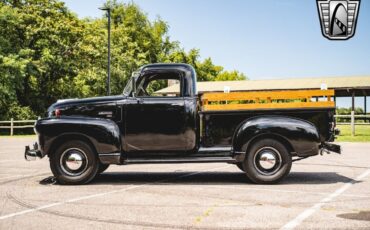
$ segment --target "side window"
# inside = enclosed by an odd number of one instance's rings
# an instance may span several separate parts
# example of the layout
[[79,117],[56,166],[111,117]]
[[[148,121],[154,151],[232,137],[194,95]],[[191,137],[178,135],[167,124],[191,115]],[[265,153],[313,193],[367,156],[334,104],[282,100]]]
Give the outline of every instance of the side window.
[[144,75],[137,87],[137,96],[146,97],[181,97],[181,79],[180,74],[176,73],[159,73],[157,74]]

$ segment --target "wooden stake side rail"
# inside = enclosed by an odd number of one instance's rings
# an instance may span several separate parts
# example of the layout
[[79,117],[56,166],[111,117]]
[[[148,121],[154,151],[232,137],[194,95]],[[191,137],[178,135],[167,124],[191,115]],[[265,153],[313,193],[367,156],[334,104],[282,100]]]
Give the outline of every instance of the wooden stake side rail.
[[[332,100],[334,94],[334,90],[289,90],[284,91],[262,91],[242,92],[220,93],[204,93],[201,98],[203,111],[237,110],[271,109],[280,109],[303,108],[334,108],[336,104]],[[324,100],[316,101],[312,101],[312,98],[317,98],[324,98]]]

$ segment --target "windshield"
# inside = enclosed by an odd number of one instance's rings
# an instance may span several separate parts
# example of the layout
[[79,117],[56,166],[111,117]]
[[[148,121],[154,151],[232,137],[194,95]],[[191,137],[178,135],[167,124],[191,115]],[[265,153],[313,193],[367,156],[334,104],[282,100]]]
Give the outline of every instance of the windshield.
[[136,81],[137,77],[139,76],[140,72],[136,71],[134,72],[133,72],[132,76],[129,80],[123,91],[123,95],[128,96],[130,95],[133,89],[132,88],[133,82],[131,81]]

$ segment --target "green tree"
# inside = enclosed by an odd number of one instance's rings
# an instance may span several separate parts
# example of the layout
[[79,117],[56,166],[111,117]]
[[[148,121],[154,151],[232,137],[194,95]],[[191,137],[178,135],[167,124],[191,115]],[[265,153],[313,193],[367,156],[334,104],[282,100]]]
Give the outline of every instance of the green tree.
[[[33,118],[37,115],[43,115],[47,107],[58,99],[66,98],[100,96],[106,94],[107,45],[107,21],[106,17],[95,19],[80,19],[73,13],[66,8],[63,2],[56,0],[0,0],[0,119],[24,119]],[[181,48],[179,41],[172,41],[168,34],[168,24],[160,18],[150,21],[145,13],[134,3],[122,3],[115,1],[108,1],[106,5],[112,7],[112,45],[111,84],[112,94],[120,94],[132,72],[141,66],[149,63],[168,62],[187,63],[193,65],[197,73],[199,81],[232,80],[246,79],[245,75],[237,71],[226,71],[220,66],[215,65],[210,58],[200,59],[199,50],[193,48],[187,52]]]
[[238,71],[234,70],[232,71],[223,71],[217,75],[215,81],[224,81],[241,80],[246,80],[247,78],[244,74]]
[[18,46],[14,46],[15,41],[20,43],[21,39],[18,35],[17,26],[20,22],[17,14],[13,11],[11,7],[6,5],[2,2],[0,2],[0,119],[8,115],[9,113],[9,108],[15,106],[19,107],[17,100],[17,89],[22,89],[23,86],[24,74],[30,61],[28,57],[28,50],[22,49]]
[[42,114],[46,107],[52,103],[59,97],[67,96],[66,89],[82,63],[76,54],[79,52],[79,45],[82,38],[83,25],[74,14],[67,10],[63,3],[55,0],[26,0],[22,1],[2,1],[1,11],[6,13],[5,17],[1,12],[3,23],[0,24],[1,38],[1,42],[6,44],[7,49],[2,49],[1,52],[3,67],[8,69],[10,76],[13,80],[10,86],[7,87],[10,91],[12,95],[16,94],[18,104],[22,107],[26,107],[30,106],[37,114]]
[[200,59],[199,49],[192,49],[187,53],[182,49],[177,49],[169,55],[167,59],[163,61],[165,62],[186,63],[191,65],[195,68],[197,75],[199,81],[222,81],[241,80],[245,80],[249,79],[241,72],[235,70],[231,71],[225,71],[222,66],[218,66],[214,64],[211,58],[207,58],[202,61],[198,59]]

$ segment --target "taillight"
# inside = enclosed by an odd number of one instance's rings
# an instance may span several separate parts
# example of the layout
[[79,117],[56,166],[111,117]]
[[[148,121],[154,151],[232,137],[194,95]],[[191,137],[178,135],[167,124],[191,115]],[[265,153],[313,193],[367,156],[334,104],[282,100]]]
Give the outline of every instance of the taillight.
[[336,123],[335,122],[331,122],[330,121],[329,126],[330,131],[334,131],[336,126]]

